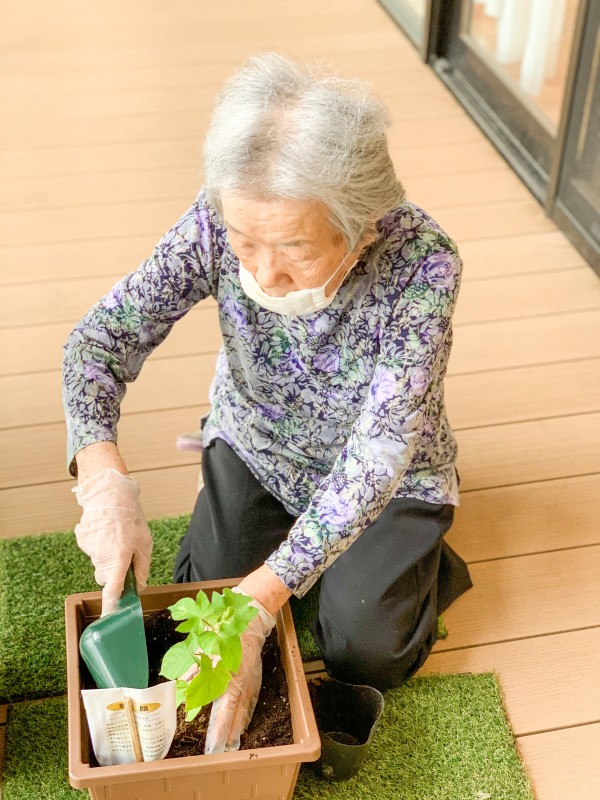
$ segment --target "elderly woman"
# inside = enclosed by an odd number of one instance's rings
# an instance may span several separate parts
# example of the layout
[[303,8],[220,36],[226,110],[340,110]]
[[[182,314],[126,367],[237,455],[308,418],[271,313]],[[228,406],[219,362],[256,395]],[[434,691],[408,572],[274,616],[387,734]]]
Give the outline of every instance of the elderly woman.
[[262,646],[275,614],[292,594],[300,598],[320,579],[319,614],[311,627],[330,674],[342,680],[385,688],[401,685],[422,665],[436,641],[436,617],[472,584],[465,564],[443,539],[459,502],[456,445],[444,408],[443,382],[451,346],[451,320],[459,287],[461,263],[454,244],[429,216],[406,200],[391,163],[386,139],[387,111],[361,81],[342,79],[270,54],[252,59],[227,83],[218,99],[204,147],[205,185],[190,209],[159,242],[150,258],[118,283],[77,325],[66,345],[64,384],[70,472],[80,478],[76,496],[84,511],[76,531],[78,544],[93,560],[106,614],[118,599],[131,560],[141,589],[147,579],[152,543],[138,500],[139,490],[117,450],[116,428],[126,384],[137,377],[147,356],[193,306],[211,295],[217,302],[223,341],[210,394],[210,411],[202,422],[204,483],[176,561],[174,579],[181,582],[243,576],[240,587],[262,611],[244,635],[242,665],[226,694],[214,705],[207,751],[239,747],[239,736],[252,715],[260,683]]

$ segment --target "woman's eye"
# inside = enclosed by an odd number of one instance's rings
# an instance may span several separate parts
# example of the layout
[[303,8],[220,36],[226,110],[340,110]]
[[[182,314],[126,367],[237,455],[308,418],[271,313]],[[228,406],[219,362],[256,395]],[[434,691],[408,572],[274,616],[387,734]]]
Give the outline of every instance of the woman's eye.
[[295,264],[301,265],[308,265],[312,264],[314,260],[314,255],[304,253],[292,250],[287,254],[288,259]]

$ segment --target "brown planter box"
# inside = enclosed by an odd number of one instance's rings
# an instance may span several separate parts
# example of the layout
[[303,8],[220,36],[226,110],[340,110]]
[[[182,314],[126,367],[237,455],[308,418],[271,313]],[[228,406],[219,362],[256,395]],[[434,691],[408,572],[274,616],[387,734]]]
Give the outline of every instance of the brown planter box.
[[[91,743],[80,693],[80,670],[83,663],[80,659],[78,644],[81,633],[86,624],[99,616],[101,608],[101,592],[70,595],[65,602],[67,648],[69,775],[73,788],[87,788],[93,800],[289,800],[292,796],[301,763],[316,760],[320,753],[320,740],[304,674],[291,614],[288,603],[277,615],[277,635],[288,686],[294,744],[219,754],[193,756],[141,763],[103,767],[90,765]],[[185,596],[194,596],[200,588],[210,595],[212,591],[235,585],[237,580],[207,582],[150,587],[141,596],[142,607],[145,614],[165,608]]]

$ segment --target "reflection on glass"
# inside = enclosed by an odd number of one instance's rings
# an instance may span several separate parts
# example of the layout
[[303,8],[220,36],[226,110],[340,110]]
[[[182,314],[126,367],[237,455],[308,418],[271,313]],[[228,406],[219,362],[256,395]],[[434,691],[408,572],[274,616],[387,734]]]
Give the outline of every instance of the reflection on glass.
[[424,31],[427,12],[428,0],[382,0],[383,4],[400,24],[417,45],[421,45],[424,39]]
[[512,90],[525,96],[550,124],[554,133],[558,126],[570,57],[576,16],[581,0],[466,0],[469,9],[466,37],[482,51],[488,63],[501,75]]

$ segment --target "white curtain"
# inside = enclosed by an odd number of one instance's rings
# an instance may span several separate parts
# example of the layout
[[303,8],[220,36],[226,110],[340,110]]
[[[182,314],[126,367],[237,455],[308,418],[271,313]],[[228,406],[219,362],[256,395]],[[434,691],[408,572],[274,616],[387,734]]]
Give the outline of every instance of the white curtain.
[[554,78],[556,74],[560,41],[563,29],[567,0],[475,0],[476,4],[483,5],[485,15],[497,19],[496,59],[502,65],[521,64],[519,84],[526,93],[535,96],[540,93],[546,80]]
[[532,9],[531,22],[520,71],[520,85],[525,92],[534,96],[538,95],[541,91],[545,80],[555,77],[557,65],[559,48],[566,8],[566,0],[534,0]]

